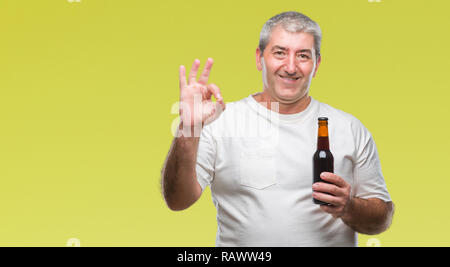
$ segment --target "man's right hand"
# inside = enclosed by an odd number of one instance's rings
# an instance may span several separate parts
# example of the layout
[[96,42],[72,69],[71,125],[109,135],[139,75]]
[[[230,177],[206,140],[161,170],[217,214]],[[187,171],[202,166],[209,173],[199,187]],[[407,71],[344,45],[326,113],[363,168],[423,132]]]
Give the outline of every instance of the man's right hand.
[[[180,66],[179,72],[180,90],[180,117],[182,125],[184,129],[190,129],[204,126],[218,118],[225,108],[225,104],[220,93],[220,89],[214,84],[207,84],[210,72],[213,62],[213,58],[208,58],[203,71],[198,81],[196,80],[200,62],[198,59],[195,60],[190,71],[188,80],[186,83],[186,70],[184,66]],[[212,102],[211,97],[213,94],[217,102]]]
[[[196,78],[200,63],[198,59],[194,61],[193,65],[189,74],[189,79],[186,83],[186,71],[184,66],[180,66],[179,72],[180,80],[180,112],[182,136],[177,134],[173,141],[161,173],[162,178],[161,182],[163,195],[168,207],[173,210],[182,210],[187,208],[193,204],[201,196],[202,192],[201,186],[197,180],[196,167],[201,128],[216,119],[221,113],[225,107],[219,88],[213,84],[207,84],[213,61],[210,57],[206,63],[203,71],[197,82]],[[214,95],[216,102],[212,102],[211,96]],[[183,138],[192,136],[195,138]]]

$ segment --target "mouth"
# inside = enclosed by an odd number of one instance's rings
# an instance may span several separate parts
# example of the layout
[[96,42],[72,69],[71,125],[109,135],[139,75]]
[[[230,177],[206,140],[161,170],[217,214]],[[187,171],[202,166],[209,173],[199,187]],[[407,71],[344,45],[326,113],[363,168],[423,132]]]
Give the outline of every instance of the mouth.
[[284,81],[291,83],[293,83],[300,79],[301,78],[300,76],[296,77],[292,77],[279,75],[277,76],[279,77]]

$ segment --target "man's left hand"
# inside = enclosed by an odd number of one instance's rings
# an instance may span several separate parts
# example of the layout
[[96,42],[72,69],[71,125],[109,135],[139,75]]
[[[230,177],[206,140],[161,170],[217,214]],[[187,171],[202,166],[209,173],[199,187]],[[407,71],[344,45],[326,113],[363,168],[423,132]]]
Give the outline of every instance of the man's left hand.
[[312,189],[313,187],[313,196],[315,199],[331,204],[329,205],[321,205],[320,208],[324,211],[330,214],[335,218],[340,218],[346,213],[350,203],[351,199],[350,192],[351,194],[351,185],[339,176],[333,173],[327,172],[322,172],[320,177],[331,184],[320,182],[314,183]]

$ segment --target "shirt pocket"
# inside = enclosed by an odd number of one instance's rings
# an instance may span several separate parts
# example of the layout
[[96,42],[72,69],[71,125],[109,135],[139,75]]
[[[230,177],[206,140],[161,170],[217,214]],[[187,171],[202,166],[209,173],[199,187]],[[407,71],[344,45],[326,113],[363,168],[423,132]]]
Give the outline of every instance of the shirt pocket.
[[273,185],[277,183],[276,171],[275,166],[275,154],[273,148],[259,148],[255,149],[248,149],[241,152],[239,165],[240,173],[239,172],[240,180],[240,185],[250,187],[257,189],[263,189]]

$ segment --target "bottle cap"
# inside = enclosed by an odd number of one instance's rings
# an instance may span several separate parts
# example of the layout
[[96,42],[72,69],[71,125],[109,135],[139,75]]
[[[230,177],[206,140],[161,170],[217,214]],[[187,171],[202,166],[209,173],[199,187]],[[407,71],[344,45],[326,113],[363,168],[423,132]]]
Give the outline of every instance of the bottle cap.
[[328,118],[326,117],[319,117],[318,120],[321,121],[328,121]]

